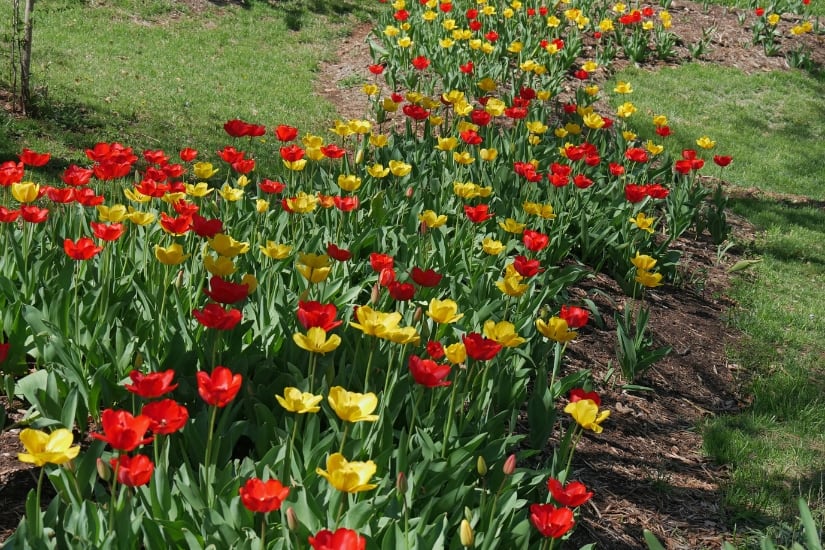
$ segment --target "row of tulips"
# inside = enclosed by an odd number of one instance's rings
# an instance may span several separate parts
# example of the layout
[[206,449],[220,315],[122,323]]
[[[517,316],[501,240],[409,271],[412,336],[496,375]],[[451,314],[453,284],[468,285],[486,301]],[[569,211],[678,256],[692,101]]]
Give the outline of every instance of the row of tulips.
[[[591,78],[601,62],[578,59],[583,31],[606,17],[599,6],[509,2],[397,2],[382,14],[373,41],[375,81],[365,86],[374,120],[335,121],[328,139],[281,123],[273,128],[236,118],[223,125],[229,142],[220,152],[135,150],[121,143],[99,143],[86,151],[88,166],[70,165],[48,184],[49,155],[24,149],[18,159],[0,164],[0,239],[9,252],[0,261],[3,340],[0,353],[7,388],[32,404],[20,459],[42,467],[40,481],[27,502],[27,514],[11,541],[18,547],[146,547],[365,548],[551,547],[571,534],[583,503],[593,496],[574,476],[574,451],[586,433],[600,433],[608,417],[589,371],[574,371],[563,363],[568,345],[584,345],[591,316],[601,316],[590,301],[571,303],[570,286],[598,270],[611,274],[634,298],[672,278],[679,259],[669,244],[701,221],[706,190],[697,175],[711,160],[721,169],[730,162],[707,136],[697,140],[697,150],[668,151],[667,138],[672,131],[664,114],[653,117],[657,137],[642,141],[632,130],[633,104],[625,100],[612,117],[592,107],[603,93]],[[654,11],[613,8],[624,27],[668,18]],[[47,477],[58,493],[42,513],[40,487]],[[71,431],[92,436],[80,452]],[[615,95],[632,94],[630,83],[618,83]],[[393,89],[381,98],[380,74]]]

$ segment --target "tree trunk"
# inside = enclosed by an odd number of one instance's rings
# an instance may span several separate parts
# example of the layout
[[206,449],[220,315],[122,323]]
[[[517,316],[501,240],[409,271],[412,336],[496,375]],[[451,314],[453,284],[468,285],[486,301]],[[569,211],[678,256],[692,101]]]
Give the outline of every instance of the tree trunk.
[[30,78],[31,56],[33,25],[33,12],[35,0],[26,0],[25,3],[23,23],[23,35],[21,52],[20,57],[21,81],[21,107],[24,115],[30,110],[31,104],[31,89]]

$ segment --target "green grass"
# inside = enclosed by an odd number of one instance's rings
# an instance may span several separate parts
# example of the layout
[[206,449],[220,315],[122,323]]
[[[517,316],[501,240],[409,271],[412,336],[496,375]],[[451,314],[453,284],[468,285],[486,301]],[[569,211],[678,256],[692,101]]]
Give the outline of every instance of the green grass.
[[[674,134],[667,139],[671,149],[697,148],[695,139],[706,134],[718,143],[713,153],[733,156],[734,162],[723,172],[723,177],[739,186],[754,187],[768,191],[804,195],[820,200],[825,199],[825,187],[821,182],[821,164],[825,154],[825,104],[820,99],[825,96],[825,79],[814,77],[802,71],[772,72],[747,75],[737,69],[699,64],[689,64],[674,68],[667,68],[652,72],[639,69],[627,69],[615,78],[630,82],[636,91],[629,96],[622,96],[640,108],[630,121],[648,135],[652,135],[652,115],[666,114]],[[719,175],[706,167],[705,172]]]
[[[821,159],[825,157],[825,109],[820,100],[825,92],[825,82],[800,71],[746,74],[733,69],[692,64],[653,73],[634,69],[624,70],[614,78],[632,83],[635,91],[630,98],[644,115],[634,115],[634,123],[642,137],[653,137],[652,114],[666,114],[675,133],[670,149],[695,148],[695,139],[705,134],[717,141],[715,153],[733,155],[734,163],[720,174],[735,187],[757,188],[764,192],[731,200],[731,211],[750,220],[761,232],[753,242],[745,243],[747,255],[764,260],[739,278],[731,292],[738,305],[729,312],[731,324],[745,334],[730,352],[730,359],[740,366],[742,389],[752,402],[741,414],[715,417],[704,426],[706,452],[716,461],[730,466],[730,479],[725,489],[728,521],[739,533],[757,528],[781,540],[792,540],[797,497],[808,499],[815,518],[825,520],[825,341],[825,315],[822,309],[825,299],[825,192],[821,182]],[[768,193],[805,195],[809,201],[784,200]],[[708,167],[706,173],[719,176],[717,167]]]
[[[205,11],[188,12],[183,4],[165,0],[142,2],[131,0],[96,2],[93,8],[73,0],[37,3],[32,72],[39,116],[32,120],[3,120],[7,130],[0,134],[0,161],[15,158],[22,146],[52,152],[57,165],[84,160],[82,150],[98,141],[120,141],[139,150],[158,147],[173,151],[191,144],[214,151],[227,143],[222,126],[227,119],[238,118],[271,127],[284,122],[321,134],[335,116],[332,105],[312,93],[319,62],[333,55],[336,40],[352,26],[354,16],[344,17],[330,9],[328,15],[309,12],[303,17],[301,31],[288,31],[282,10],[254,1],[245,8],[204,3]],[[11,3],[3,3],[0,12],[2,20],[10,19]],[[342,9],[354,4],[338,2]]]

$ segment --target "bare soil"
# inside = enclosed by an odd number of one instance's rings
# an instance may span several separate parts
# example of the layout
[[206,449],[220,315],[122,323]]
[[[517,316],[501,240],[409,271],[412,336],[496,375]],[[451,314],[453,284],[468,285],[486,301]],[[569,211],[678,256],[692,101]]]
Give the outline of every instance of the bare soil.
[[[587,367],[602,385],[603,406],[613,411],[602,434],[585,436],[575,454],[572,478],[582,480],[596,495],[583,509],[570,548],[594,542],[601,549],[644,549],[642,530],[651,529],[669,549],[719,548],[723,540],[733,541],[723,501],[723,491],[727,475],[725,467],[712,463],[702,452],[701,422],[717,414],[734,414],[749,403],[738,391],[742,377],[738,366],[729,362],[724,351],[741,337],[726,324],[725,314],[737,305],[725,295],[729,285],[727,268],[737,260],[734,248],[719,263],[715,246],[702,236],[693,235],[676,242],[681,251],[683,266],[680,284],[651,290],[645,297],[651,308],[650,325],[657,343],[672,346],[674,352],[645,374],[638,384],[649,387],[650,391],[622,391],[618,374],[609,379],[608,368],[615,360],[616,339],[612,313],[627,303],[617,284],[605,275],[597,275],[572,291],[575,295],[591,297],[597,304],[605,324],[601,329],[593,322],[580,331],[580,337],[568,350],[564,366],[571,371]],[[678,0],[672,6],[673,30],[679,36],[674,59],[646,64],[651,70],[691,60],[689,46],[709,36],[708,48],[698,61],[733,67],[749,72],[789,69],[783,55],[768,57],[761,48],[751,46],[753,14],[746,13],[744,26],[739,23],[737,10]],[[334,103],[341,119],[363,118],[369,107],[359,83],[371,79],[366,67],[372,62],[365,39],[372,26],[362,25],[340,43],[338,59],[321,67],[316,92]],[[12,533],[23,514],[26,495],[36,484],[36,471],[17,460],[19,430],[11,422],[21,420],[23,404],[0,397],[0,406],[6,407],[11,423],[0,435],[0,543]],[[809,35],[802,37],[818,67],[825,65],[825,37]],[[737,240],[749,240],[754,232],[744,221],[732,219]],[[784,38],[795,21],[784,16],[778,27]],[[800,41],[783,38],[779,40],[780,51],[787,52]],[[184,0],[194,9],[202,9],[208,0]]]

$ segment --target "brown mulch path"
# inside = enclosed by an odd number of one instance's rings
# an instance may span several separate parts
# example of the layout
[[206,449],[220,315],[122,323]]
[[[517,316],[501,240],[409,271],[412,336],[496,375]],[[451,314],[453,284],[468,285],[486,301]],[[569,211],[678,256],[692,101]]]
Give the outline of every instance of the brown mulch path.
[[[608,380],[608,369],[615,361],[614,311],[626,302],[615,282],[600,274],[571,291],[595,300],[606,325],[602,330],[592,323],[580,331],[580,338],[567,349],[566,369],[590,368],[600,386],[604,406],[612,411],[602,434],[584,437],[575,455],[572,478],[581,480],[597,494],[584,508],[569,548],[596,542],[599,549],[647,548],[642,539],[642,529],[652,530],[669,549],[719,548],[722,541],[733,539],[724,520],[723,487],[727,475],[724,468],[709,461],[702,453],[701,421],[715,414],[734,413],[745,405],[737,394],[738,366],[728,363],[724,350],[739,337],[724,322],[725,311],[737,305],[724,295],[729,282],[726,269],[737,260],[732,251],[719,264],[715,246],[702,237],[678,240],[684,266],[681,285],[658,288],[646,294],[652,311],[650,321],[657,343],[673,346],[674,352],[653,368],[638,382],[653,391],[622,391],[619,374]],[[675,60],[647,65],[650,69],[690,61],[689,45],[701,40],[704,29],[713,29],[708,50],[699,61],[735,67],[747,72],[788,69],[783,56],[767,57],[761,49],[751,46],[751,29],[738,23],[736,10],[676,0],[671,7],[675,33],[680,37]],[[366,69],[371,62],[365,39],[372,25],[362,25],[340,43],[338,60],[324,65],[319,73],[317,92],[335,104],[342,119],[363,118],[369,107],[360,85],[344,84],[372,79]],[[0,432],[0,543],[15,529],[23,512],[26,494],[36,483],[36,471],[17,461],[19,429]],[[825,37],[808,35],[802,38],[811,47],[814,62],[825,66]],[[747,239],[753,232],[742,220],[733,220],[738,239]],[[0,399],[13,421],[21,418],[20,404]],[[794,21],[784,17],[780,25],[784,37]],[[784,52],[794,46],[786,37],[779,43]],[[194,7],[208,0],[185,0]]]

